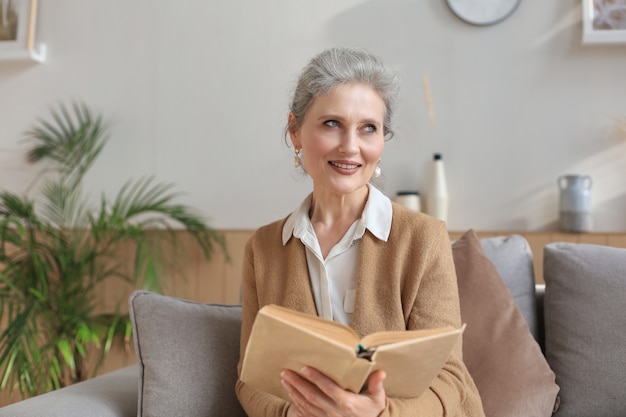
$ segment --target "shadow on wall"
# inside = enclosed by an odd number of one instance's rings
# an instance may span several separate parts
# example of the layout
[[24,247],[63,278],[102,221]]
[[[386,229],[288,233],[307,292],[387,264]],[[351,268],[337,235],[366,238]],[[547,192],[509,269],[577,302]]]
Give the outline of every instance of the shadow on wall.
[[549,42],[555,37],[565,31],[577,30],[577,36],[573,38],[574,46],[580,45],[580,41],[582,34],[582,4],[577,4],[571,10],[560,16],[555,16],[555,24],[538,38],[531,44],[531,48],[538,48]]
[[[574,174],[587,174],[592,177],[593,183],[591,191],[592,211],[594,222],[593,230],[604,231],[616,231],[614,224],[623,224],[626,220],[626,139],[611,138],[612,145],[578,163],[570,167],[568,172],[563,172],[558,175],[552,180],[536,185],[517,194],[514,199],[518,208],[514,216],[517,227],[521,230],[558,230],[559,193],[557,183],[559,175]],[[547,222],[546,213],[552,213]]]
[[[367,45],[371,50],[384,51],[386,56],[396,62],[406,61],[404,51],[419,50],[430,43],[427,36],[415,37],[416,29],[416,20],[427,21],[434,26],[441,26],[443,20],[454,20],[453,16],[443,0],[439,2],[428,1],[384,0],[370,0],[347,10],[339,15],[329,23],[328,31],[332,42],[349,46]],[[423,19],[426,12],[429,19]],[[421,19],[415,18],[421,15]]]
[[[416,86],[419,91],[417,97],[422,103],[423,95],[421,82],[423,72],[436,63],[450,64],[451,54],[441,54],[442,45],[447,45],[452,47],[460,34],[456,29],[471,31],[476,28],[466,24],[455,17],[446,5],[444,0],[431,1],[389,0],[369,0],[342,12],[329,22],[327,29],[331,43],[348,46],[362,46],[384,57],[387,62],[403,65],[398,70],[405,74],[415,74],[419,85]],[[403,81],[403,92],[409,88]]]

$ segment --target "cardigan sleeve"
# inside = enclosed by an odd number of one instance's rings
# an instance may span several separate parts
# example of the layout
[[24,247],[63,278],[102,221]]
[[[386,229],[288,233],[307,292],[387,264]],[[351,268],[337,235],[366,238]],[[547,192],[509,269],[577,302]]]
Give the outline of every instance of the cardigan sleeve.
[[[256,287],[252,243],[250,240],[246,246],[244,254],[243,274],[242,281],[242,296],[243,300],[242,319],[240,350],[240,358],[237,369],[239,377],[241,373],[242,366],[245,350],[253,322],[259,309],[259,303],[256,291]],[[235,389],[238,398],[248,417],[286,417],[289,404],[281,399],[250,386],[244,383],[238,378]]]

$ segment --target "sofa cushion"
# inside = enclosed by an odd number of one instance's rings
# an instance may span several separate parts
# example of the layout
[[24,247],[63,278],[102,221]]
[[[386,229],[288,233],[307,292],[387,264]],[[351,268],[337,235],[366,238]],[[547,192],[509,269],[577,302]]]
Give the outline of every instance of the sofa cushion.
[[135,348],[140,370],[138,409],[138,417],[205,416],[222,416],[226,417],[245,416],[234,393],[237,376],[236,368],[239,355],[239,341],[241,322],[241,306],[197,303],[138,290],[131,296],[129,303],[135,341]]
[[475,382],[482,399],[486,417],[496,417],[549,416],[553,411],[559,389],[555,382],[555,376],[542,353],[516,303],[493,263],[486,256],[479,239],[472,229],[452,244],[454,259],[458,281],[462,321],[468,325],[463,336],[463,354],[466,365]]
[[43,394],[20,401],[0,408],[0,417],[135,417],[137,412],[137,379],[139,371],[137,366],[132,365],[103,375],[77,383]]
[[562,388],[559,417],[584,416],[602,417],[607,416],[623,416],[626,412],[626,329],[626,249],[595,245],[562,242],[548,244],[544,249],[544,277],[546,284],[544,303],[546,340],[546,356],[557,377],[557,382]]
[[521,235],[514,234],[507,236],[488,237],[480,239],[481,245],[486,255],[493,263],[497,271],[509,290],[526,321],[531,332],[537,341],[539,338],[536,313],[535,280],[533,261],[533,256],[528,241]]

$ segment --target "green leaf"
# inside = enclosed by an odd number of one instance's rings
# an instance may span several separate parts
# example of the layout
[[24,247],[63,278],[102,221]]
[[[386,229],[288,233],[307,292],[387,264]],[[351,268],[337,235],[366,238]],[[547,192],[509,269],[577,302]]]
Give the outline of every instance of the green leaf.
[[43,302],[44,302],[46,298],[44,294],[36,289],[31,287],[32,288],[28,288],[28,292],[36,297],[38,301]]
[[7,384],[11,377],[15,362],[17,354],[17,352],[13,351],[10,356],[9,359],[4,368],[1,382],[0,383],[0,389],[4,390],[5,389]]
[[64,361],[71,371],[76,369],[76,364],[74,356],[70,342],[66,339],[62,339],[57,341],[56,346]]

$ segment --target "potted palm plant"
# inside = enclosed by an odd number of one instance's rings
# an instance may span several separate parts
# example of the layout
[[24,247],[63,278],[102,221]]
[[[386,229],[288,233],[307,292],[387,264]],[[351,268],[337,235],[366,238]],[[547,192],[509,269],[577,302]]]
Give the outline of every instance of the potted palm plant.
[[[100,364],[116,338],[130,336],[129,318],[117,308],[102,313],[98,297],[98,288],[103,282],[117,279],[158,291],[160,261],[164,261],[164,245],[176,246],[177,230],[187,230],[202,250],[208,260],[217,248],[226,252],[225,241],[202,217],[189,207],[176,203],[172,184],[157,182],[152,177],[128,181],[111,201],[102,195],[94,205],[83,189],[84,177],[100,153],[108,138],[106,122],[83,103],[73,103],[69,106],[61,104],[51,110],[51,120],[40,119],[25,137],[32,146],[26,155],[29,162],[46,162],[31,190],[22,195],[0,190],[0,381],[0,388],[18,389],[23,397],[40,394],[88,378],[88,354],[95,350]],[[134,263],[130,274],[127,267],[129,246]]]

